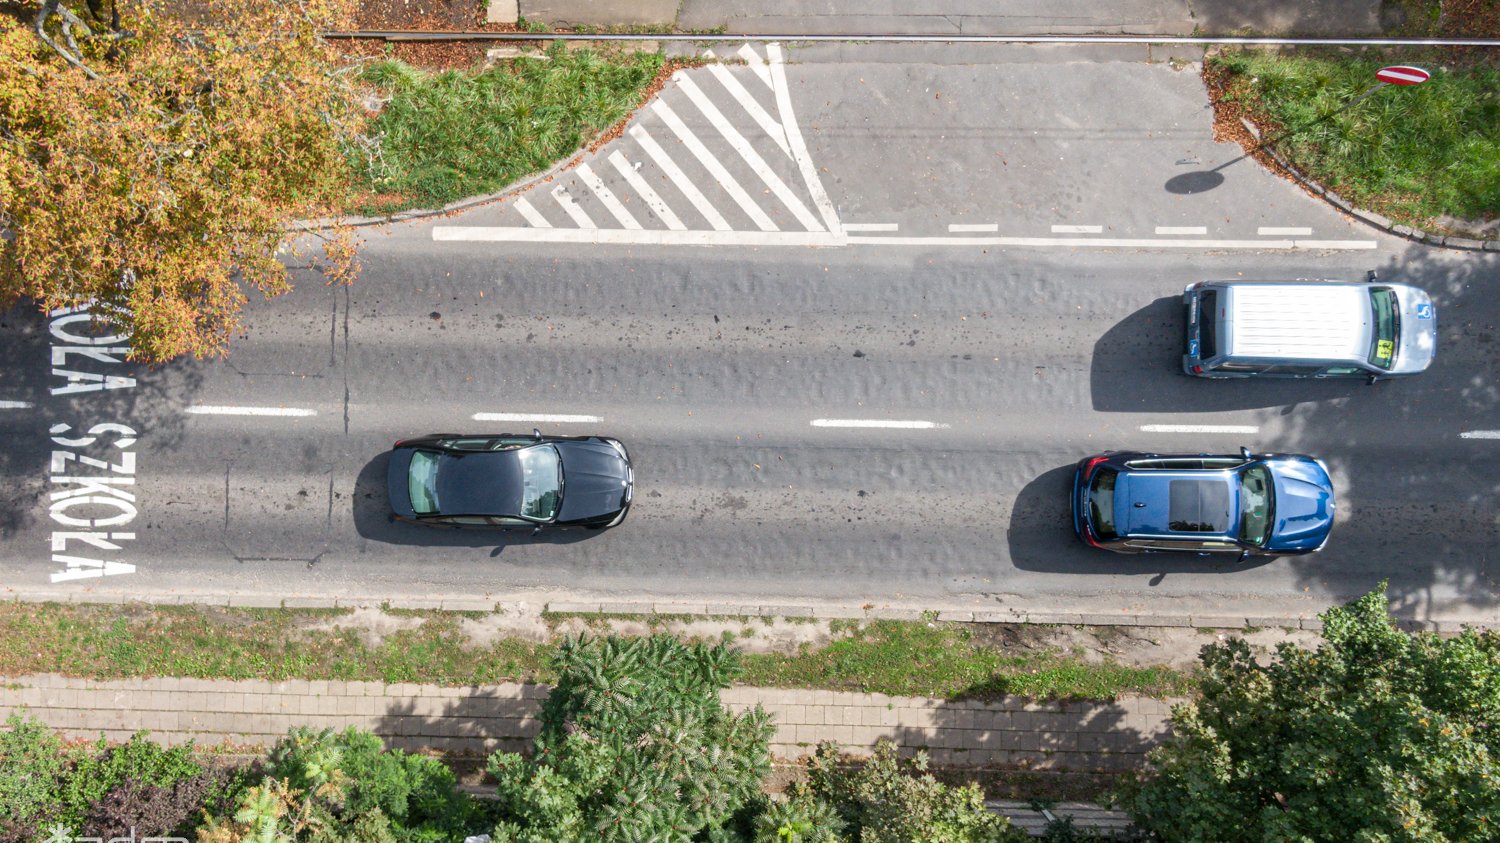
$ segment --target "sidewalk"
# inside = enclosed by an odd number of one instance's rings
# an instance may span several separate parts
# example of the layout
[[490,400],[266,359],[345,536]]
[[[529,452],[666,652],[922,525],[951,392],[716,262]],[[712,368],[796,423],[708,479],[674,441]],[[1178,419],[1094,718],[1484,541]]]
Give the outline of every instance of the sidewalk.
[[[71,737],[123,741],[142,729],[163,743],[270,745],[296,725],[339,730],[352,726],[373,731],[391,747],[469,755],[528,749],[548,686],[516,684],[470,687],[330,681],[269,682],[164,678],[97,681],[52,675],[9,677],[0,689],[0,718],[23,711]],[[909,753],[926,748],[934,764],[1027,770],[1118,773],[1139,767],[1145,753],[1165,736],[1171,701],[1126,697],[1116,702],[1041,703],[1014,698],[988,703],[811,690],[735,687],[721,693],[725,705],[737,711],[759,704],[774,716],[773,756],[795,761],[822,741],[836,741],[851,755],[867,755],[879,738],[890,738]]]

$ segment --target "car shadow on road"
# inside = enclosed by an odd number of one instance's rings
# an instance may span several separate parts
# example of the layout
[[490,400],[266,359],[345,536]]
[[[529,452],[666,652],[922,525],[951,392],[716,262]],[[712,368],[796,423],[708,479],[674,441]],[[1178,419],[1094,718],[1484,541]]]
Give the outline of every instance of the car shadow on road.
[[1072,527],[1070,497],[1075,466],[1067,465],[1044,473],[1025,486],[1017,496],[1011,513],[1008,532],[1010,558],[1016,569],[1067,574],[1158,574],[1149,583],[1155,586],[1163,575],[1181,573],[1238,573],[1269,564],[1273,557],[1253,558],[1242,562],[1232,555],[1201,556],[1189,553],[1156,553],[1131,556],[1088,547],[1079,540]]
[[1186,375],[1181,370],[1181,356],[1184,351],[1186,327],[1181,296],[1160,297],[1114,325],[1095,344],[1091,361],[1090,386],[1093,409],[1100,412],[1152,412],[1173,413],[1218,412],[1283,406],[1289,410],[1299,404],[1324,402],[1369,388],[1360,380],[1253,380],[1213,381]]
[[409,523],[396,520],[392,517],[388,499],[386,481],[390,452],[386,450],[366,463],[357,476],[352,501],[352,513],[356,530],[362,538],[387,544],[444,547],[493,548],[490,555],[497,556],[507,547],[522,545],[562,545],[578,543],[598,535],[605,531],[583,529],[547,530],[533,535],[532,530],[516,530],[449,527]]

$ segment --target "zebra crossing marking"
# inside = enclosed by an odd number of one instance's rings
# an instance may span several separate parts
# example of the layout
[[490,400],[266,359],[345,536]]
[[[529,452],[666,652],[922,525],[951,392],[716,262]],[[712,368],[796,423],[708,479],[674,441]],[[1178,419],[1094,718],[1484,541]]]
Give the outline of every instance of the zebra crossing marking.
[[620,151],[616,150],[610,153],[608,159],[617,171],[644,200],[648,206],[671,230],[681,231],[687,229],[679,217],[667,206],[660,196],[638,173]]
[[551,224],[538,212],[524,196],[516,197],[514,205],[530,226],[537,228],[552,228]]
[[774,89],[772,77],[763,57],[747,44],[743,44],[737,53],[747,64],[754,73],[765,83],[768,88]]
[[660,100],[655,100],[652,105],[653,110],[682,142],[762,231],[778,231],[779,229],[766,213],[758,206],[739,183],[706,147],[702,142],[670,107]]
[[582,163],[578,166],[577,171],[582,181],[588,186],[623,227],[630,230],[643,230],[642,226],[630,213],[615,195],[587,163]]
[[657,165],[665,171],[670,179],[694,206],[708,221],[712,228],[718,231],[728,231],[732,228],[665,151],[643,127],[638,125],[631,128],[629,133],[642,147]]
[[790,159],[790,148],[786,140],[783,127],[773,118],[766,111],[750,93],[722,64],[708,64],[707,68],[727,91],[736,99],[745,110]]
[[751,146],[745,138],[736,130],[690,78],[684,76],[679,79],[679,87],[745,162],[786,206],[807,231],[819,231],[823,230],[817,219],[800,201],[794,193]]
[[558,185],[551,190],[551,195],[574,222],[582,229],[596,229],[597,226],[582,208],[575,202],[562,185]]

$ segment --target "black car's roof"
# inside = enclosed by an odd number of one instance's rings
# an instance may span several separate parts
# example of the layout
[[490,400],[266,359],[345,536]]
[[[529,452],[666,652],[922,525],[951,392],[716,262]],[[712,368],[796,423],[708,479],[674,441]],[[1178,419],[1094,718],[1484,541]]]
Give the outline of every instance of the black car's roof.
[[438,455],[439,463],[437,474],[438,499],[443,514],[518,516],[521,509],[522,471],[517,450],[463,452],[434,449],[430,452]]

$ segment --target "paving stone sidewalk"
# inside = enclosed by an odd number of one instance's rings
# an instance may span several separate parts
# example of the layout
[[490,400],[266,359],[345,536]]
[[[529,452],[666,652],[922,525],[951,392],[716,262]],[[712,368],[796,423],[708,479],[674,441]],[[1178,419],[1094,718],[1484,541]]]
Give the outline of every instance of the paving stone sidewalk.
[[[351,725],[372,731],[393,747],[471,754],[528,750],[547,685],[513,684],[465,687],[333,681],[272,682],[161,678],[96,681],[53,675],[30,675],[0,679],[0,718],[22,711],[73,737],[124,740],[141,729],[165,743],[269,745],[296,725],[340,730]],[[1041,703],[1012,697],[996,702],[951,702],[937,699],[798,689],[736,687],[722,691],[722,699],[733,711],[760,705],[775,717],[772,751],[779,759],[797,759],[825,740],[837,741],[850,754],[868,754],[879,738],[890,738],[909,753],[925,747],[934,763],[1035,770],[1114,772],[1138,768],[1145,753],[1165,736],[1171,702],[1134,696],[1114,702]]]

